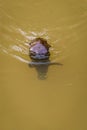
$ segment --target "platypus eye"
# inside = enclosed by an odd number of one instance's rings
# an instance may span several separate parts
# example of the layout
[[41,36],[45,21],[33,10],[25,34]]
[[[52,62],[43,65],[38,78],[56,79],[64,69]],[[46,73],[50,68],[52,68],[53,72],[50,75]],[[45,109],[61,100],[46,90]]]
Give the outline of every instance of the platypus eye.
[[33,51],[30,51],[30,55],[35,55],[37,54]]
[[46,56],[50,56],[50,52],[49,51],[44,55]]

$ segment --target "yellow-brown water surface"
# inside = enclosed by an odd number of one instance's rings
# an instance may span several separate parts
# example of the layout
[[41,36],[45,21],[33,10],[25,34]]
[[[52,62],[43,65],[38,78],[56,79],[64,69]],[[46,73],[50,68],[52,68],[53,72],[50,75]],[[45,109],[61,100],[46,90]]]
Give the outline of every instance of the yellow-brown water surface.
[[[87,52],[86,54],[87,40],[87,0],[39,0],[14,0],[16,1],[8,0],[0,0],[0,130],[87,130],[87,83],[86,79],[87,77],[86,60]],[[36,65],[30,66],[31,61],[28,55],[29,48],[27,43],[37,37],[42,37],[46,39],[52,46],[50,50],[51,54],[50,61],[54,65],[48,65],[42,66]]]

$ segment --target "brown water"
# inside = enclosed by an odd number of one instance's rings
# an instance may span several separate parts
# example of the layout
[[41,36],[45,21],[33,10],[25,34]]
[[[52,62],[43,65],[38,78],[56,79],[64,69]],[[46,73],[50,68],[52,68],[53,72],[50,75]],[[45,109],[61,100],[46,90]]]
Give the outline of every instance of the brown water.
[[[87,0],[50,0],[14,0],[16,1],[8,0],[0,0],[0,55],[1,59],[0,66],[0,124],[0,130],[87,130],[87,92],[86,71],[87,73],[86,65],[86,61],[87,33]],[[51,59],[50,57],[52,63],[57,63],[59,64],[41,66],[35,65],[32,67],[29,66],[30,60],[28,54],[28,42],[37,37],[42,37],[46,39],[52,45],[51,52]]]

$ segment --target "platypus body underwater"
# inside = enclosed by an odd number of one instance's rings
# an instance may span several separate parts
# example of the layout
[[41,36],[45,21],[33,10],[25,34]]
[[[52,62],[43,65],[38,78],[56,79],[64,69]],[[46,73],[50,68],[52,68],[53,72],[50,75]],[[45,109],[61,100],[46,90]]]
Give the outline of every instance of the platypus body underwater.
[[49,45],[45,39],[41,38],[35,38],[35,39],[30,42],[32,43],[29,43],[29,55],[32,60],[37,61],[45,61],[49,60],[50,55],[49,48],[52,46],[50,45]]

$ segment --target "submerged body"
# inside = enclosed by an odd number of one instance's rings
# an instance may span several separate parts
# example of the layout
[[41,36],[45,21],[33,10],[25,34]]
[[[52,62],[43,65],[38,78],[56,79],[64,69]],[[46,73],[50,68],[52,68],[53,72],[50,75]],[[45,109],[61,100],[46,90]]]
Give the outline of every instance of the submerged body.
[[29,45],[30,45],[29,51],[29,55],[31,59],[36,60],[41,60],[39,61],[44,60],[49,60],[50,55],[49,48],[51,47],[47,42],[47,41],[42,38],[38,38],[34,39]]

